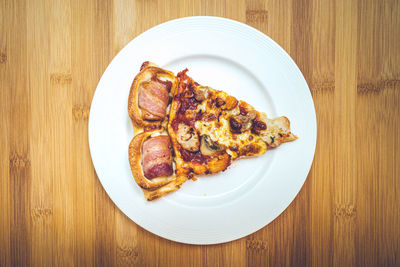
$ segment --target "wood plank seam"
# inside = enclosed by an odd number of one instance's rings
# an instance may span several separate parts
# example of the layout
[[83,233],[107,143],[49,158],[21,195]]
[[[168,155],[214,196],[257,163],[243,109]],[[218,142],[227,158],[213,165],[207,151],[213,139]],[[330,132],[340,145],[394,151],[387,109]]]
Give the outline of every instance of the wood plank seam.
[[7,57],[6,53],[2,52],[0,52],[0,64],[2,64],[6,62],[7,61]]
[[82,121],[87,121],[89,115],[90,109],[88,106],[84,105],[74,105],[72,109],[72,114],[75,121],[84,120]]
[[268,244],[266,241],[262,240],[253,240],[247,239],[246,242],[246,249],[252,252],[259,253],[266,253],[268,250]]
[[26,168],[28,168],[30,165],[30,161],[29,159],[26,155],[22,155],[14,154],[10,156],[10,170],[20,170]]
[[133,247],[131,246],[124,246],[118,245],[117,248],[117,257],[119,262],[128,264],[129,263],[133,263],[137,262],[139,255],[138,251]]
[[249,23],[266,23],[268,19],[268,11],[264,10],[247,10],[246,13],[246,22]]
[[72,74],[70,73],[52,73],[50,76],[50,82],[53,84],[70,84],[72,81]]
[[310,89],[311,93],[316,93],[333,92],[335,89],[335,83],[332,79],[332,81],[312,81],[310,84]]
[[343,218],[350,219],[354,219],[356,216],[357,211],[355,206],[352,204],[342,204],[336,203],[335,207],[333,210],[333,214],[334,214],[336,218]]
[[357,85],[357,93],[360,94],[376,94],[381,92],[384,90],[392,90],[396,89],[399,90],[400,86],[400,79],[385,79],[387,80],[382,80],[375,82],[371,82],[361,83]]
[[52,215],[53,215],[53,210],[50,208],[39,207],[35,207],[31,209],[31,217],[33,221],[39,221],[43,219],[45,219]]

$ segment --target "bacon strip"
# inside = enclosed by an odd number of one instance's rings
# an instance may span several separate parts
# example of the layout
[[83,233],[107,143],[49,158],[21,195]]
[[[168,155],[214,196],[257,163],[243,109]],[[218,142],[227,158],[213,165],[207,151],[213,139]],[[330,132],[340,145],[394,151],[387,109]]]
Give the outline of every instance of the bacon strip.
[[162,120],[166,115],[166,111],[169,100],[169,90],[168,86],[163,83],[156,81],[158,80],[153,80],[148,82],[144,82],[139,90],[138,101],[139,106],[142,110],[143,119],[152,120]]
[[173,171],[172,166],[172,155],[170,142],[170,138],[167,136],[156,136],[158,137],[153,137],[144,142],[142,148],[142,165],[145,178],[151,179],[162,176],[167,176],[172,175]]

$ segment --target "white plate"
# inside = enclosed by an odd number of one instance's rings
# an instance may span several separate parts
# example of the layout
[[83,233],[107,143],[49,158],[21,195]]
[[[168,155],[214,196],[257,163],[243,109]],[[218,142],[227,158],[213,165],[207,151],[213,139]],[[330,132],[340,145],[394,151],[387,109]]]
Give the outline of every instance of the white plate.
[[[188,17],[163,23],[145,32],[133,40],[113,59],[100,80],[93,99],[89,120],[89,140],[91,156],[98,176],[108,195],[121,210],[137,224],[155,234],[174,241],[193,244],[214,244],[234,240],[250,234],[265,226],[285,210],[302,187],[312,163],[316,141],[316,119],[313,101],[307,83],[295,63],[281,47],[264,34],[249,26],[232,20],[215,17]],[[298,140],[283,145],[257,158],[238,160],[223,173],[186,182],[181,189],[154,202],[147,202],[132,176],[128,160],[128,146],[133,136],[133,131],[127,110],[128,96],[131,84],[141,65],[146,59],[175,72],[188,68],[188,75],[201,84],[220,89],[247,102],[270,117],[285,115],[290,119],[293,132],[299,136]]]

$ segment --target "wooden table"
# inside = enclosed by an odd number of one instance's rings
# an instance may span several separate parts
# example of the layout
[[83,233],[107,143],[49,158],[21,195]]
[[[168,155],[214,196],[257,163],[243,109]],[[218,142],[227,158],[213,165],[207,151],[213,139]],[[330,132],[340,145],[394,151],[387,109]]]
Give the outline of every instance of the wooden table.
[[[400,266],[400,260],[400,1],[316,1],[231,1],[93,0],[48,1],[44,0],[15,1],[3,0],[0,4],[0,150],[0,266],[120,266],[134,264],[138,266],[310,266]],[[315,104],[318,123],[318,139],[314,163],[304,186],[292,204],[274,221],[256,233],[236,241],[213,246],[198,246],[175,243],[151,234],[128,219],[112,202],[104,191],[94,170],[88,148],[88,115],[92,97],[99,79],[112,58],[133,38],[154,25],[175,18],[194,15],[210,15],[228,17],[248,24],[264,32],[281,45],[295,60],[308,82]]]

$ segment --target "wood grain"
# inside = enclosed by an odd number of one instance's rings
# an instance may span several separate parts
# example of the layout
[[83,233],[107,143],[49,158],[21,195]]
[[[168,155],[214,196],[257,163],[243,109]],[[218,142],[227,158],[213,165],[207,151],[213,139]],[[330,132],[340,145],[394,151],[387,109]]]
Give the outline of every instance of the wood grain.
[[[395,0],[386,1],[360,0],[356,1],[302,0],[277,1],[247,0],[224,1],[212,0],[147,0],[95,0],[17,1],[5,0],[0,2],[0,154],[0,266],[400,266],[400,260],[400,23],[400,2]],[[277,42],[291,55],[305,76],[314,100],[318,124],[318,138],[314,162],[306,182],[293,203],[273,222],[250,236],[229,243],[209,246],[186,245],[166,240],[150,233],[135,224],[114,205],[102,187],[94,170],[89,153],[87,136],[89,108],[98,80],[113,57],[132,39],[149,28],[170,19],[195,15],[207,15],[227,17],[246,23],[264,32]]]

